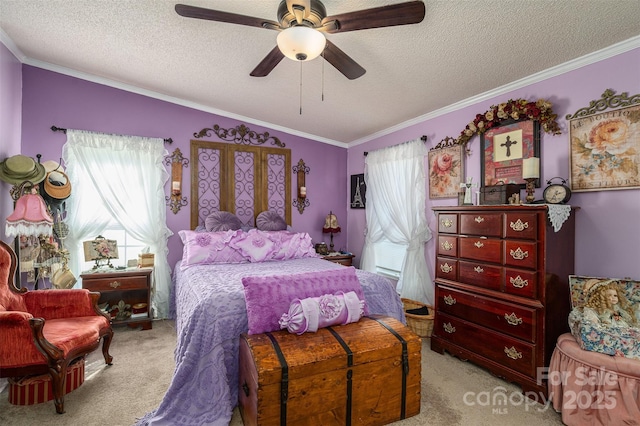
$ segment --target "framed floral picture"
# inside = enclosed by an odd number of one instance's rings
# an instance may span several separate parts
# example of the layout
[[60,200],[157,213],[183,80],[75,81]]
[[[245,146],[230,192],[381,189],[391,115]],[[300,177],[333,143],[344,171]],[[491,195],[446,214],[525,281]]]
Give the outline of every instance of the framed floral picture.
[[[628,97],[626,92],[619,95],[609,88],[602,96],[601,100],[591,102],[590,108],[582,108],[573,115],[568,115],[570,136],[571,162],[571,191],[579,192],[640,188],[640,105],[637,100],[640,95]],[[605,111],[614,106],[619,109]]]
[[448,143],[446,138],[445,140],[430,150],[428,154],[429,172],[429,199],[450,198],[456,198],[460,189],[460,185],[464,182],[463,169],[463,157],[464,147],[458,144]]
[[[532,157],[540,157],[540,123],[536,120],[505,120],[498,126],[492,128],[481,134],[482,155],[481,160],[481,183],[482,187],[503,184],[517,184],[524,188],[526,183],[522,176],[523,160]],[[535,187],[540,187],[540,178],[535,181]]]

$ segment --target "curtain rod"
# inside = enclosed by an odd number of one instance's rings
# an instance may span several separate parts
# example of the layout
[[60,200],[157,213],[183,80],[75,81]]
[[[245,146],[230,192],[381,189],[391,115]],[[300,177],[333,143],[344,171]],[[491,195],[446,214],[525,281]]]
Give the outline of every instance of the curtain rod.
[[[424,134],[421,138],[421,139],[425,144],[427,141],[427,136],[425,135]],[[368,154],[368,152],[364,152],[364,156],[367,156]]]
[[[57,132],[62,132],[66,134],[67,130],[66,128],[60,128],[54,125],[51,128],[52,131]],[[172,138],[164,138],[164,143],[170,144],[174,143],[173,142]]]

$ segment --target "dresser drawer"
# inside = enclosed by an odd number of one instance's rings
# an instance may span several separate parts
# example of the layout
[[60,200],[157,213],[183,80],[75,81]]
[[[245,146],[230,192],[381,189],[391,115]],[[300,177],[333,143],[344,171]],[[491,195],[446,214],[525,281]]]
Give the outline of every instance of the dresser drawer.
[[455,236],[438,236],[438,255],[442,255],[446,256],[457,257],[458,255],[458,241],[457,243],[458,238]]
[[464,283],[498,291],[502,291],[503,273],[503,267],[501,266],[485,264],[484,263],[460,261],[458,265],[459,281]]
[[503,215],[500,213],[489,213],[480,212],[476,213],[460,214],[460,232],[461,234],[502,237],[502,219]]
[[437,310],[441,312],[447,313],[506,334],[534,343],[535,339],[535,333],[536,309],[528,308],[515,304],[500,301],[460,290],[439,286],[438,291]]
[[458,241],[459,249],[459,257],[463,258],[495,263],[502,264],[502,240],[494,239],[471,237],[460,237]]
[[468,322],[438,311],[435,318],[434,334],[439,337],[508,368],[515,370],[530,377],[535,378],[536,370],[536,363],[534,346],[525,342]]
[[90,278],[91,279],[83,278],[83,288],[93,291],[101,292],[119,290],[147,289],[147,276],[130,276],[128,277]]
[[440,257],[438,257],[436,261],[436,278],[449,279],[447,280],[456,281],[458,278],[458,261],[455,259]]
[[538,286],[537,277],[537,273],[534,271],[521,270],[517,269],[505,268],[505,292],[511,294],[529,298],[536,298]]
[[537,269],[537,244],[534,242],[511,240],[505,240],[505,265],[532,269]]
[[453,234],[458,233],[458,216],[455,214],[438,214],[438,233]]
[[538,224],[537,223],[537,215],[534,213],[518,213],[515,212],[511,213],[507,213],[505,217],[506,226],[505,227],[505,238],[525,239],[529,239],[533,240],[537,239]]

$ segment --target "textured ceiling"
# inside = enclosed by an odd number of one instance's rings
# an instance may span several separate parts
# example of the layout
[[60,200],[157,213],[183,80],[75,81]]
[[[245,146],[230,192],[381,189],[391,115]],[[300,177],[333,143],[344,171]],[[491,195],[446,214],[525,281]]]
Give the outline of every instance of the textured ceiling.
[[[23,63],[82,77],[147,94],[192,107],[332,143],[360,142],[440,109],[574,59],[640,35],[640,0],[425,0],[426,18],[419,24],[334,34],[326,36],[368,71],[362,78],[349,80],[321,58],[302,64],[302,96],[300,100],[301,65],[286,58],[265,78],[249,77],[250,73],[274,46],[277,32],[264,29],[181,17],[174,10],[175,0],[0,0],[0,37]],[[275,20],[279,0],[184,0],[180,3]],[[401,2],[378,0],[323,0],[328,16]]]

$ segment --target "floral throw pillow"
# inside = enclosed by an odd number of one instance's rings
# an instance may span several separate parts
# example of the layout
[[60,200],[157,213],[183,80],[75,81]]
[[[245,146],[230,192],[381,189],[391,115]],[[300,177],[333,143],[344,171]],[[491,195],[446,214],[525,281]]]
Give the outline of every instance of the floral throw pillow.
[[270,240],[268,234],[262,232],[256,229],[252,229],[247,232],[244,232],[234,238],[230,242],[230,246],[238,251],[251,262],[262,262],[271,258],[276,248],[274,242]]
[[232,247],[229,243],[236,235],[243,232],[238,230],[232,230],[220,232],[199,232],[187,230],[183,230],[178,232],[184,245],[181,266],[181,270],[193,265],[206,264],[233,263],[245,263],[249,261],[239,251]]
[[318,257],[318,255],[315,251],[311,238],[308,233],[297,233],[286,231],[276,231],[266,232],[262,232],[267,235],[270,240],[274,242],[275,248],[272,255],[271,260],[285,260],[309,257]]

